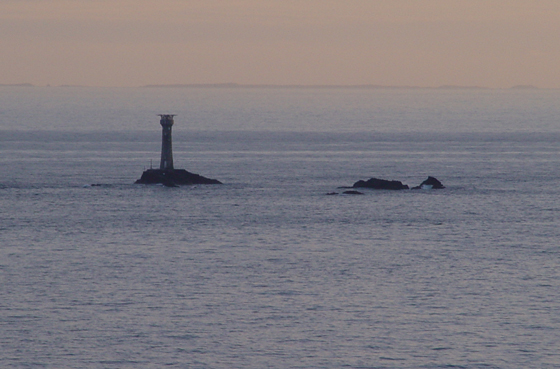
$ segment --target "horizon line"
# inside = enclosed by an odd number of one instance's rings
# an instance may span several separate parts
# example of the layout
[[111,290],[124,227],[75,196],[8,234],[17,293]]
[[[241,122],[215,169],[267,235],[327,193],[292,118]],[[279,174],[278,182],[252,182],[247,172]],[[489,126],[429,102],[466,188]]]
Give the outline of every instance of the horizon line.
[[0,83],[0,87],[39,87],[88,88],[118,87],[129,88],[298,88],[303,89],[322,88],[326,89],[333,88],[383,89],[477,89],[490,90],[513,89],[560,89],[558,88],[542,88],[537,86],[524,84],[520,85],[514,85],[510,87],[493,87],[445,84],[446,85],[434,86],[396,85],[362,84],[252,84],[230,83],[196,83],[174,84],[150,84],[139,86],[99,86],[77,85],[71,85],[65,84],[52,86],[49,84],[41,86],[28,83]]
[[368,84],[251,84],[229,83],[193,83],[191,84],[152,84],[141,86],[141,88],[352,88],[375,89],[539,89],[539,87],[532,85],[516,85],[504,88],[495,88],[480,86],[454,85],[426,86],[428,87],[409,85],[390,85]]

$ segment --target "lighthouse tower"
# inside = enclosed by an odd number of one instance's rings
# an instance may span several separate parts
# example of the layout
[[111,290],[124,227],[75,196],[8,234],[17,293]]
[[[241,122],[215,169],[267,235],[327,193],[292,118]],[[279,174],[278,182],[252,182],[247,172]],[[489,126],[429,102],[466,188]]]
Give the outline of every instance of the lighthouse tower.
[[174,124],[174,114],[160,114],[160,123],[162,127],[162,143],[160,169],[151,168],[144,171],[140,179],[134,182],[138,184],[162,184],[168,187],[176,187],[180,185],[209,184],[221,184],[219,180],[204,177],[198,174],[189,172],[184,169],[175,169],[173,165],[172,142],[172,127]]
[[161,153],[160,170],[174,170],[173,164],[172,145],[172,127],[174,123],[173,117],[176,115],[164,114],[160,114],[160,123],[162,127],[162,146]]

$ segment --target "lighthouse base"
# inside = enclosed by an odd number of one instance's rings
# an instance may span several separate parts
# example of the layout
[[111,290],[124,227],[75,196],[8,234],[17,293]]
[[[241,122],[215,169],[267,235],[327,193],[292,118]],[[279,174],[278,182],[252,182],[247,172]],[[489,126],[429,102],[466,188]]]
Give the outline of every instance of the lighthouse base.
[[159,169],[149,169],[144,171],[140,179],[135,182],[137,184],[162,184],[166,186],[173,187],[180,185],[209,184],[222,184],[221,182],[215,179],[210,179],[194,173],[189,172],[184,169],[169,169],[165,170]]

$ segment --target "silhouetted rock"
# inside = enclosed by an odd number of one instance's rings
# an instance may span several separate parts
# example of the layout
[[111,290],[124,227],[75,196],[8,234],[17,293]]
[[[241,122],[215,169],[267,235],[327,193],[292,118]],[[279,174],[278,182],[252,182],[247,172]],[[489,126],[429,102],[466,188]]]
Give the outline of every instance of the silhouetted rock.
[[418,186],[412,188],[413,190],[420,189],[441,189],[445,188],[441,182],[434,177],[429,176],[429,177]]
[[210,179],[197,174],[188,172],[184,169],[149,169],[144,171],[140,179],[135,182],[137,184],[162,184],[169,187],[176,187],[180,185],[207,184],[222,184],[221,182],[215,179]]
[[408,185],[406,185],[399,181],[391,180],[387,180],[372,178],[366,181],[362,180],[357,181],[352,187],[355,188],[368,188],[386,190],[398,190],[409,189]]
[[338,195],[338,193],[336,192],[330,192],[325,195]]
[[344,191],[343,194],[352,195],[363,195],[363,193],[358,191],[352,190],[348,190],[350,191]]

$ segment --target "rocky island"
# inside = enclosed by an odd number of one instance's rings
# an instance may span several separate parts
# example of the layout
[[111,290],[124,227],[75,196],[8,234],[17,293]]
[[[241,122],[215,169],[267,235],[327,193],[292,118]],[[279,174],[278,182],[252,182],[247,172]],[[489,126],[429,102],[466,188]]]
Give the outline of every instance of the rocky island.
[[[383,190],[405,190],[410,189],[408,185],[404,184],[400,181],[392,180],[387,180],[375,178],[371,178],[367,181],[361,180],[358,181],[353,184],[352,188],[367,188]],[[419,189],[442,189],[446,187],[437,179],[434,177],[430,176],[419,185],[411,188],[414,190]]]
[[[392,180],[388,180],[375,178],[371,178],[367,180],[360,180],[356,182],[350,187],[339,187],[342,188],[351,189],[364,188],[368,188],[378,190],[406,190],[410,189],[409,185],[404,184],[400,181]],[[426,190],[433,189],[442,189],[446,187],[437,179],[434,177],[430,176],[419,185],[411,188],[412,190],[422,189]],[[346,191],[342,194],[363,194],[359,192],[354,190]],[[337,195],[337,192],[330,192],[332,193],[327,193],[327,195]]]
[[442,189],[446,187],[437,179],[434,177],[429,176],[429,177],[418,186],[412,188],[413,190],[420,189]]
[[394,180],[387,180],[374,178],[370,178],[368,181],[360,180],[353,184],[352,188],[370,188],[375,189],[394,190],[398,190],[409,189],[409,186],[402,183],[402,182]]

